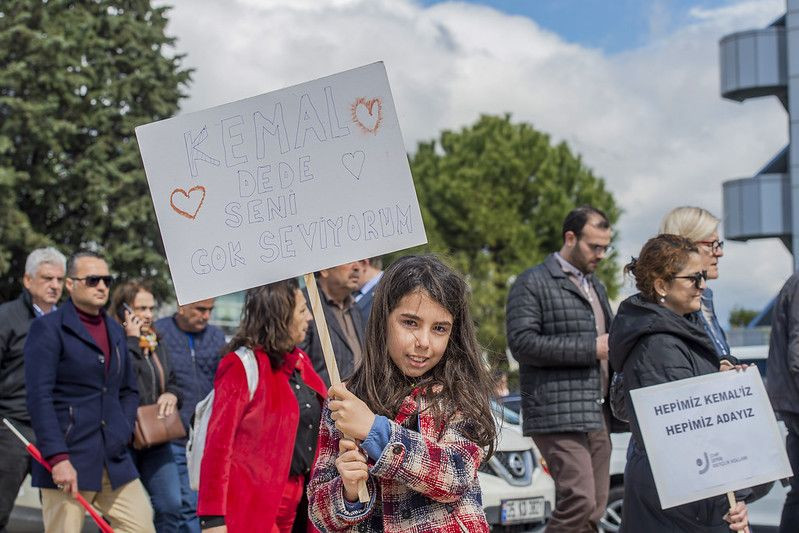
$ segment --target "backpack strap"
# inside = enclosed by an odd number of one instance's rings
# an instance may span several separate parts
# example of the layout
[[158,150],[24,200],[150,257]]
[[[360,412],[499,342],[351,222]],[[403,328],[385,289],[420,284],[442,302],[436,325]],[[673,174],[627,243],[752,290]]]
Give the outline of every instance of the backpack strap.
[[259,374],[257,362],[253,350],[245,346],[241,346],[234,351],[244,366],[247,379],[249,394],[249,398],[251,401],[257,387],[259,379]]

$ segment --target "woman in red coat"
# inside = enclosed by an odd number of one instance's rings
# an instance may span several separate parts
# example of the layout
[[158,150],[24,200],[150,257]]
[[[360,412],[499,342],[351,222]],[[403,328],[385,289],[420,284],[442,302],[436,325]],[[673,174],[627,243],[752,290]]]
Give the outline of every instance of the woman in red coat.
[[[209,532],[290,532],[314,458],[321,414],[321,406],[326,392],[323,382],[315,372],[307,355],[296,347],[304,338],[311,318],[304,296],[294,279],[251,289],[247,292],[243,316],[239,329],[228,346],[229,353],[220,362],[215,378],[215,394],[201,467],[198,509],[202,528]],[[254,351],[258,367],[258,383],[251,400],[244,365],[234,351],[242,345]]]

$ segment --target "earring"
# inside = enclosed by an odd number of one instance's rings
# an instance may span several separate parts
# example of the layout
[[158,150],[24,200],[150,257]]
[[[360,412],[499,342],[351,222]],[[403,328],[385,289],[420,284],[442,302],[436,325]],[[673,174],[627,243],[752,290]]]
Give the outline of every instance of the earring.
[[665,295],[659,295],[659,301],[662,305],[663,302],[664,304],[666,300]]

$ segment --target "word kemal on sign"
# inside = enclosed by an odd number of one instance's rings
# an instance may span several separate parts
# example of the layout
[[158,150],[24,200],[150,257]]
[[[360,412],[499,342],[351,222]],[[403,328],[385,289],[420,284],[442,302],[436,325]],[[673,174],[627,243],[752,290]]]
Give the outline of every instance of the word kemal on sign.
[[784,443],[760,375],[755,365],[744,371],[719,372],[631,390],[630,395],[637,418],[643,445],[648,456],[661,505],[664,509],[756,485],[791,475]]
[[426,237],[384,64],[378,63],[232,103],[138,127],[136,133],[179,304],[183,304],[276,281],[371,256],[379,255],[425,243]]

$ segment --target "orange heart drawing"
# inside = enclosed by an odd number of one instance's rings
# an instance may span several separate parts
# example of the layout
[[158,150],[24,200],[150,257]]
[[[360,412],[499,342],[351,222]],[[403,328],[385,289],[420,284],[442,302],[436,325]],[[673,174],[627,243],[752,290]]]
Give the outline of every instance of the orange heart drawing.
[[353,104],[351,108],[352,119],[364,132],[371,133],[376,133],[383,119],[382,110],[382,102],[380,98],[373,98],[368,100],[363,97],[359,97]]
[[[189,189],[188,192],[181,188],[174,189],[170,196],[170,205],[174,211],[180,215],[193,220],[196,216],[203,204],[206,194],[206,190],[204,186],[197,185]],[[182,207],[176,206],[175,197],[177,193],[186,199],[185,200],[179,196],[178,201]],[[191,194],[198,190],[201,194],[198,201],[195,199],[199,196]],[[197,207],[192,207],[192,196],[194,196],[194,201]]]

